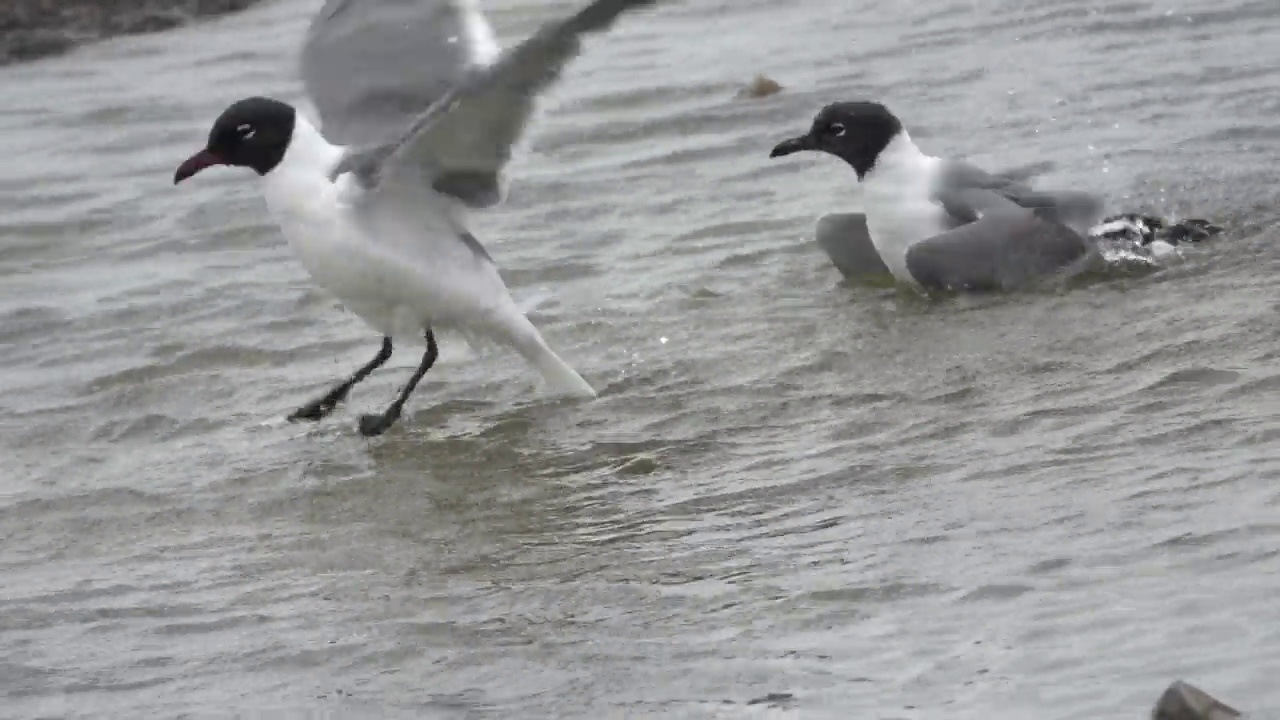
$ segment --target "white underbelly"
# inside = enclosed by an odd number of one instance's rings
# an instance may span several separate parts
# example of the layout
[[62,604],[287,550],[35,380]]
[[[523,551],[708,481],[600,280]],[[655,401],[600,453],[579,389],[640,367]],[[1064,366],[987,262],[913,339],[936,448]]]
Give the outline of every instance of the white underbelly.
[[380,333],[398,339],[421,339],[424,330],[483,326],[511,300],[493,267],[477,262],[452,230],[422,225],[399,243],[385,235],[369,235],[388,228],[364,227],[356,214],[327,212],[327,208],[306,205],[279,207],[272,210],[289,244],[316,284],[336,297],[347,308]]
[[913,285],[917,283],[907,270],[906,261],[907,250],[914,244],[945,231],[944,216],[942,209],[926,201],[908,206],[901,206],[892,210],[867,211],[868,231],[879,256],[896,279]]

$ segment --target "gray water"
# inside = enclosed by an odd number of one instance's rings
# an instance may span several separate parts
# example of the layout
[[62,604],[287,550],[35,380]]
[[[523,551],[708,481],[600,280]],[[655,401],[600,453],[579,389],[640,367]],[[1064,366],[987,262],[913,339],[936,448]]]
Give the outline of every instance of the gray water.
[[[625,18],[607,39],[595,38],[552,97],[505,206],[479,218],[475,230],[554,347],[602,392],[597,402],[548,402],[514,353],[470,354],[454,340],[390,434],[369,442],[354,431],[357,414],[385,407],[418,358],[403,352],[319,426],[282,423],[285,414],[373,356],[378,336],[312,286],[268,218],[253,176],[224,169],[174,189],[170,179],[224,105],[248,93],[298,98],[293,56],[314,1],[281,0],[217,22],[91,46],[66,57],[0,70],[0,694],[0,717],[809,718],[1141,718],[1169,681],[1184,677],[1258,717],[1280,717],[1280,371],[1275,278],[1280,262],[1280,6],[1272,0],[1057,1],[675,0]],[[881,98],[899,113],[925,150],[1000,168],[1051,158],[1058,167],[1042,184],[1096,189],[1120,209],[1212,217],[1229,229],[1154,273],[1015,295],[928,301],[900,291],[844,284],[811,239],[816,216],[849,209],[850,172],[830,158],[767,159],[776,140],[803,130],[824,102],[859,97]],[[499,0],[485,5],[505,46],[574,2]],[[780,81],[783,93],[751,101],[736,94],[759,71]]]

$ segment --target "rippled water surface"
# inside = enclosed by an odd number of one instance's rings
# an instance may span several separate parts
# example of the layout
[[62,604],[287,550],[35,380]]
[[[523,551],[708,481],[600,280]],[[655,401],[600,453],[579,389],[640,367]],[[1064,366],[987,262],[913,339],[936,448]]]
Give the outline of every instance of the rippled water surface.
[[[354,432],[357,414],[385,406],[417,358],[399,355],[318,427],[283,424],[282,416],[372,356],[378,337],[311,284],[268,219],[253,176],[224,170],[174,189],[171,176],[225,104],[249,93],[298,98],[293,56],[314,1],[280,0],[214,23],[92,46],[67,57],[4,69],[0,130],[0,685],[2,717],[467,717],[1140,718],[1169,681],[1184,677],[1258,717],[1280,716],[1280,347],[1276,322],[1280,180],[1280,7],[1273,0],[1053,1],[671,0],[594,39],[553,96],[505,206],[478,219],[476,230],[550,342],[602,392],[595,403],[547,402],[515,355],[449,343],[396,430],[371,442]],[[927,301],[896,290],[845,285],[811,239],[816,216],[850,208],[851,173],[828,158],[767,159],[777,139],[801,131],[824,102],[875,97],[897,110],[924,149],[1000,168],[1051,158],[1058,166],[1044,183],[1102,191],[1116,207],[1214,217],[1229,230],[1153,274],[1017,295]],[[485,5],[505,45],[574,2],[501,0]],[[751,101],[736,94],[759,71],[779,80],[783,93]]]

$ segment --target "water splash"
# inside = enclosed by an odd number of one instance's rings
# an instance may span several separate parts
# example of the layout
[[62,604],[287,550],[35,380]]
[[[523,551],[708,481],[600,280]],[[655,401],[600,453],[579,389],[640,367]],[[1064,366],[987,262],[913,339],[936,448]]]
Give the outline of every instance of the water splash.
[[1180,219],[1173,217],[1166,219],[1138,213],[1126,213],[1108,217],[1089,230],[1089,236],[1095,240],[1108,263],[1123,266],[1156,267],[1171,259],[1182,257],[1182,250],[1192,244],[1200,242],[1222,232],[1224,228],[1205,219],[1193,218]]

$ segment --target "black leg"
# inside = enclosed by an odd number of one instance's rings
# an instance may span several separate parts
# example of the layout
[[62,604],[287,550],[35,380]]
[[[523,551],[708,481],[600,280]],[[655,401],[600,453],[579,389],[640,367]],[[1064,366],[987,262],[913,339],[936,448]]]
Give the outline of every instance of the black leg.
[[405,403],[422,378],[433,365],[438,355],[438,347],[432,331],[428,329],[425,334],[427,347],[420,364],[397,398],[383,414],[366,414],[361,417],[359,425],[360,432],[366,436],[380,435],[393,425],[398,418]]
[[336,386],[323,396],[301,407],[288,417],[289,421],[306,420],[315,421],[327,416],[336,406],[340,402],[344,400],[352,387],[367,377],[375,370],[385,363],[391,356],[393,351],[392,342],[389,337],[384,337],[379,351],[374,359],[359,369],[349,378]]

